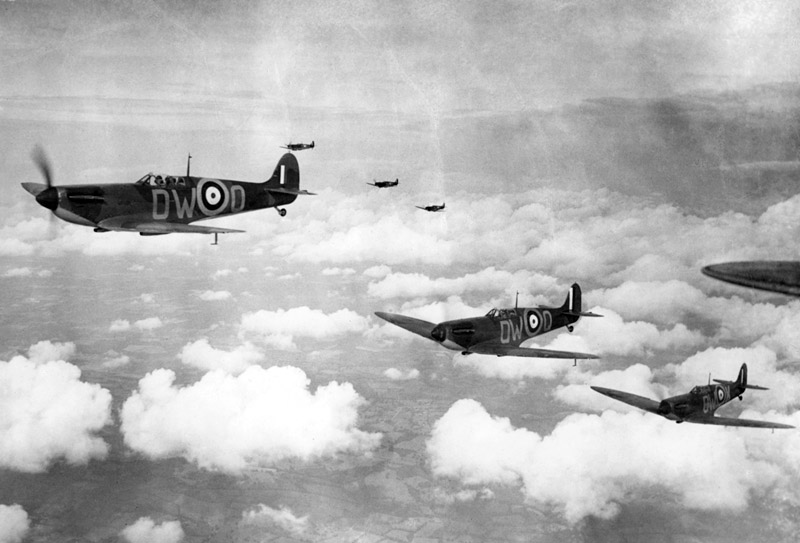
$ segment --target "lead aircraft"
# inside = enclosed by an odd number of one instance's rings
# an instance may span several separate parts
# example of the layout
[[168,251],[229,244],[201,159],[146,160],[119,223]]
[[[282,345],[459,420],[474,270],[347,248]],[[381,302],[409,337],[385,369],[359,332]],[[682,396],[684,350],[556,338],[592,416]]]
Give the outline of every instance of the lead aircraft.
[[190,224],[198,221],[272,207],[276,208],[280,216],[286,216],[286,210],[281,207],[290,204],[300,195],[314,194],[299,188],[299,166],[294,155],[288,152],[281,157],[271,177],[266,181],[258,183],[193,176],[189,175],[190,154],[186,175],[165,175],[149,173],[134,183],[66,185],[54,186],[49,163],[41,149],[36,148],[33,157],[46,183],[22,183],[23,188],[36,197],[37,202],[64,221],[93,228],[95,232],[121,231],[136,232],[144,236],[178,233],[215,234],[227,233],[242,232],[234,229]]
[[484,316],[447,321],[437,324],[402,315],[380,312],[374,313],[379,317],[397,326],[436,342],[449,349],[460,351],[466,355],[474,353],[501,356],[514,356],[544,358],[583,359],[597,359],[598,355],[536,348],[520,347],[521,342],[562,327],[572,332],[574,324],[582,317],[600,317],[595,313],[581,311],[581,290],[577,283],[571,286],[564,304],[559,307],[541,307],[501,309],[492,309]]
[[283,148],[292,151],[299,151],[308,149],[312,149],[315,147],[315,143],[313,140],[310,144],[304,143],[291,143],[291,142],[281,148]]
[[685,422],[716,425],[781,429],[794,428],[794,426],[785,424],[736,418],[718,417],[714,412],[723,405],[738,397],[741,401],[744,390],[768,390],[763,387],[747,384],[747,364],[742,364],[736,381],[714,380],[717,384],[697,385],[689,393],[671,397],[660,402],[647,398],[622,391],[592,386],[593,390],[616,400],[680,423]]
[[388,180],[384,181],[376,181],[375,179],[373,183],[365,183],[378,188],[385,188],[397,186],[399,183],[399,177],[393,181]]

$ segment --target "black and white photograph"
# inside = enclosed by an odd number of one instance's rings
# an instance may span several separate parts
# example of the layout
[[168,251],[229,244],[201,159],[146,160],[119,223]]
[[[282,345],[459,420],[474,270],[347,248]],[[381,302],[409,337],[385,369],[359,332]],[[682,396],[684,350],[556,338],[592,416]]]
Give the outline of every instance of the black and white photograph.
[[625,1],[618,0],[188,1],[0,0],[0,535],[0,543],[507,543],[730,542],[787,543],[800,534],[800,4],[791,0]]

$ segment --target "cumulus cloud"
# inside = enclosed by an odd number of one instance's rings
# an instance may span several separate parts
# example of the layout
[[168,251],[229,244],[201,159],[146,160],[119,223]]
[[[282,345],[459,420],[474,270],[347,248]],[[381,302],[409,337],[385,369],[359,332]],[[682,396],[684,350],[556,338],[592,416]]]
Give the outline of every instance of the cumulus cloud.
[[338,275],[347,276],[352,275],[357,272],[352,268],[345,268],[333,267],[331,268],[326,268],[321,271],[322,275],[329,276],[340,276]]
[[205,301],[220,301],[230,299],[232,296],[230,292],[225,290],[219,291],[205,290],[207,291],[197,292],[196,294],[199,299]]
[[303,306],[287,310],[279,309],[277,311],[261,310],[243,315],[240,324],[240,336],[247,334],[254,334],[267,344],[280,349],[295,349],[294,337],[308,337],[318,339],[330,338],[349,333],[357,333],[366,331],[369,325],[369,320],[348,309],[342,309],[330,314]]
[[94,458],[105,458],[109,446],[95,434],[111,421],[111,393],[98,385],[80,381],[81,372],[78,368],[62,359],[71,356],[75,349],[73,344],[41,342],[31,347],[28,357],[17,356],[6,362],[0,361],[0,466],[24,472],[44,472],[52,462],[62,458],[71,464],[85,464]]
[[142,331],[150,331],[154,330],[163,326],[163,323],[159,317],[152,317],[138,320],[133,323],[133,326]]
[[182,363],[206,370],[213,370],[217,369],[234,374],[241,373],[249,367],[264,361],[265,355],[249,342],[239,346],[230,352],[212,347],[206,338],[185,345],[178,356]]
[[133,322],[133,323],[125,319],[118,319],[113,321],[109,327],[109,332],[125,332],[135,328],[140,331],[152,331],[163,326],[163,323],[159,317],[152,317],[148,318],[142,319]]
[[157,524],[149,517],[141,517],[135,523],[124,528],[119,535],[125,539],[128,543],[180,543],[184,538],[184,533],[180,521],[167,521]]
[[276,526],[287,532],[297,536],[304,534],[309,529],[309,515],[298,517],[287,507],[282,507],[279,509],[275,509],[261,503],[256,509],[243,512],[241,521],[245,524],[263,526]]
[[384,371],[384,376],[392,380],[410,380],[418,378],[420,374],[419,370],[415,368],[409,369],[404,371],[396,368],[390,368]]
[[601,314],[603,318],[584,318],[576,325],[574,334],[560,334],[550,343],[549,348],[604,354],[612,354],[626,356],[643,356],[657,350],[691,349],[704,343],[706,339],[701,332],[690,330],[682,323],[675,324],[672,328],[663,330],[651,323],[643,321],[625,322],[619,314],[607,308],[595,307],[590,311]]
[[[508,419],[492,416],[474,400],[459,400],[434,425],[427,448],[433,474],[451,478],[469,486],[491,484],[518,485],[528,500],[557,506],[571,524],[589,515],[610,519],[619,511],[619,504],[635,500],[646,489],[656,486],[673,495],[690,509],[742,511],[752,495],[761,495],[780,481],[780,469],[771,459],[761,457],[758,450],[749,447],[745,432],[728,432],[724,428],[685,424],[679,425],[645,413],[607,411],[599,415],[574,414],[561,421],[550,435],[543,437],[529,430],[513,427]],[[687,450],[700,452],[696,454],[684,454]]]
[[128,331],[131,327],[131,323],[127,320],[122,319],[118,319],[113,321],[109,327],[109,332],[119,332]]
[[10,505],[11,506],[0,504],[0,543],[21,543],[29,531],[30,523],[27,512],[18,504]]
[[126,445],[152,458],[184,457],[204,468],[238,472],[251,462],[271,462],[286,458],[311,459],[343,452],[364,453],[376,448],[381,438],[381,434],[365,432],[357,428],[358,409],[365,402],[349,383],[332,382],[311,393],[308,379],[302,370],[292,367],[272,367],[268,369],[252,366],[236,377],[218,370],[208,373],[196,383],[183,387],[174,385],[175,375],[171,370],[160,369],[150,373],[140,380],[138,389],[125,402],[121,410],[122,431]]
[[103,367],[110,368],[118,368],[126,365],[130,363],[130,357],[126,355],[118,355],[103,362]]

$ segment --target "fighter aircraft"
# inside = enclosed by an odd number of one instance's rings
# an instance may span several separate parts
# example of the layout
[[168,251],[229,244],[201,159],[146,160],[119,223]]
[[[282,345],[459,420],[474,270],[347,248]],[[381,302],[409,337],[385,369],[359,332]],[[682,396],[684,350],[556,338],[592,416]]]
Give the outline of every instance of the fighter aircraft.
[[724,263],[706,266],[701,270],[703,274],[722,281],[763,290],[796,296],[800,296],[800,261],[744,261]]
[[414,206],[416,207],[423,210],[430,212],[437,212],[444,211],[445,207],[444,201],[442,205],[433,205],[421,207],[422,206]]
[[397,186],[399,183],[399,179],[394,180],[396,181],[375,181],[375,179],[373,183],[366,183],[366,184],[377,187],[378,188],[385,188]]
[[272,207],[276,208],[281,217],[286,215],[286,209],[279,207],[290,204],[300,195],[314,194],[299,188],[299,167],[294,155],[287,153],[280,159],[271,177],[265,182],[257,183],[190,176],[188,161],[186,176],[148,173],[134,183],[54,186],[50,165],[42,150],[38,148],[34,151],[33,157],[46,183],[22,183],[23,188],[35,196],[37,202],[63,221],[91,227],[97,232],[117,231],[136,232],[143,236],[173,233],[191,233],[214,234],[216,244],[217,234],[243,231],[233,229],[189,224],[196,221]]
[[594,359],[599,357],[591,354],[522,347],[521,343],[529,339],[562,327],[572,332],[574,324],[582,317],[597,317],[602,316],[589,312],[581,312],[581,291],[578,284],[572,284],[566,300],[561,307],[544,307],[501,309],[492,309],[484,316],[448,321],[437,324],[406,316],[382,312],[374,313],[379,317],[391,323],[423,337],[437,342],[446,348],[459,351],[466,355],[474,353],[501,356],[516,356],[541,358]]
[[721,406],[738,397],[741,401],[744,390],[768,390],[763,387],[747,384],[747,366],[743,363],[735,382],[714,379],[715,385],[696,385],[689,393],[668,398],[660,402],[630,393],[594,386],[590,386],[593,390],[619,401],[661,416],[679,423],[686,422],[702,424],[767,428],[794,428],[794,426],[779,423],[715,416],[714,412]]
[[313,149],[315,146],[315,142],[312,140],[311,144],[301,143],[289,143],[285,146],[280,147],[286,149],[292,151],[297,151],[309,149]]

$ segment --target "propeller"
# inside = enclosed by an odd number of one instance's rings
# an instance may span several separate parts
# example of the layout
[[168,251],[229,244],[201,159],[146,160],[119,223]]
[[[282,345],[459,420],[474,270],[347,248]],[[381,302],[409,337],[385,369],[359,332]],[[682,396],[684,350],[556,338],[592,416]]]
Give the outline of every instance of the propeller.
[[34,194],[36,201],[42,206],[53,211],[57,209],[59,201],[58,190],[53,186],[51,168],[48,160],[44,151],[40,146],[36,146],[32,153],[32,158],[45,180],[46,187],[38,192],[34,192],[27,187],[24,187]]

